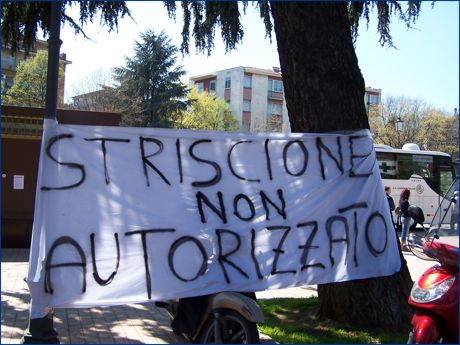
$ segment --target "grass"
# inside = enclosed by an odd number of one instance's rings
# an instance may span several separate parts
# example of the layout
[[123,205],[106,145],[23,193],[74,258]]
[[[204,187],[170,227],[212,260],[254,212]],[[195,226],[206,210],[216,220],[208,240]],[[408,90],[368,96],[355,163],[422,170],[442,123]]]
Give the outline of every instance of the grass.
[[310,298],[277,298],[265,300],[258,300],[265,317],[265,324],[258,324],[259,330],[273,339],[282,344],[346,344],[350,343],[357,344],[361,343],[368,344],[389,344],[406,343],[408,335],[407,333],[390,333],[383,331],[358,329],[349,325],[331,321],[321,321],[316,318],[316,314],[318,306],[318,297],[312,297]]

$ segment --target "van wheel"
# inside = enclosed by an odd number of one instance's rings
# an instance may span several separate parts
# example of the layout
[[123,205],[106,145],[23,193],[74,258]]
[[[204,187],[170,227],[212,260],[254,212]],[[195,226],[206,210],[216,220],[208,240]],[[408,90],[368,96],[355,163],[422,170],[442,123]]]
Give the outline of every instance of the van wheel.
[[259,335],[256,324],[245,319],[242,315],[232,310],[222,310],[219,319],[219,324],[221,335],[221,341],[216,341],[215,332],[215,325],[216,319],[212,316],[208,319],[203,328],[198,339],[198,343],[205,344],[215,343],[228,344],[256,344],[260,343]]

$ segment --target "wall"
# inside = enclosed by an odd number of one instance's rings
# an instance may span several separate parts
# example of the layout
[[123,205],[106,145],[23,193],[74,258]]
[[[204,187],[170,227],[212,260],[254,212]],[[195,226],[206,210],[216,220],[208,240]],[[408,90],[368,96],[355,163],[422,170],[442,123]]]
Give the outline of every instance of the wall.
[[[42,124],[44,109],[7,106],[2,106],[2,228],[1,247],[29,247],[33,221],[38,163],[41,143],[40,132]],[[60,123],[70,124],[105,125],[118,126],[121,119],[121,114],[74,111],[58,109],[57,118]],[[23,118],[23,126],[35,126],[33,131],[23,131],[22,135],[13,130],[19,126],[18,118]],[[24,179],[24,189],[14,188],[14,176]],[[15,117],[15,123],[10,122],[11,117]]]
[[252,114],[251,131],[258,132],[265,131],[266,127],[267,111],[267,86],[268,78],[266,75],[262,75],[252,74],[252,94],[253,98],[252,103]]
[[225,81],[226,77],[231,77],[230,100],[230,107],[237,120],[241,129],[242,123],[242,117],[243,95],[243,83],[244,67],[237,67],[226,70],[217,72],[216,81],[216,96],[225,99]]

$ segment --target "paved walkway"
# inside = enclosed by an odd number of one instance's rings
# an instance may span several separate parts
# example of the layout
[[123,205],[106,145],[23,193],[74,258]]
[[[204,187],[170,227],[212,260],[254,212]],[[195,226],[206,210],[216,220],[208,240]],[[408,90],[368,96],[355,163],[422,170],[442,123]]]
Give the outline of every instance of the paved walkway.
[[[121,343],[125,344],[134,343],[187,343],[186,339],[173,333],[169,326],[170,321],[165,310],[155,307],[153,303],[145,303],[111,307],[55,309],[54,325],[58,333],[61,343],[69,344],[74,343],[92,344],[105,343]],[[28,324],[30,296],[27,285],[23,279],[27,274],[29,249],[2,249],[1,279],[2,313],[1,344],[15,344],[19,343]]]
[[[64,344],[81,343],[85,344],[112,343],[164,344],[168,343],[175,344],[189,342],[184,338],[174,334],[169,326],[170,322],[168,315],[165,310],[156,307],[151,303],[133,304],[121,306],[84,309],[71,308],[63,309],[55,309],[54,325],[59,335],[59,340]],[[16,344],[20,343],[24,331],[27,327],[29,314],[28,305],[30,297],[27,285],[23,280],[27,274],[29,249],[2,249],[1,276],[1,296],[2,300],[1,311],[1,344]],[[307,297],[316,295],[316,285],[258,292],[257,297],[261,299],[280,297]],[[414,280],[418,276],[433,263],[415,258],[411,253],[404,253],[405,257]],[[263,343],[275,343],[269,338],[262,334]]]
[[[77,308],[55,309],[54,324],[62,344],[179,344],[189,343],[187,339],[173,333],[170,327],[170,320],[167,312],[163,309],[155,307],[154,302],[139,304],[132,304],[120,306],[92,308]],[[28,325],[30,296],[27,284],[24,279],[27,275],[29,249],[2,249],[1,278],[1,296],[2,300],[1,309],[1,344],[20,344],[24,331]],[[261,339],[263,343],[267,344],[276,342],[261,333]],[[296,292],[295,297],[305,297]]]

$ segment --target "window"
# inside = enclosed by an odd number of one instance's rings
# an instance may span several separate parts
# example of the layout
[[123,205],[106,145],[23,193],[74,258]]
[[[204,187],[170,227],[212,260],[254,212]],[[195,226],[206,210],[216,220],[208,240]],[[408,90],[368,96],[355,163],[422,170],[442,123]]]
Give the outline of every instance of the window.
[[434,156],[434,175],[439,177],[439,186],[440,190],[443,195],[447,192],[455,177],[455,173],[454,170],[457,164],[453,165],[450,157]]
[[225,80],[225,88],[227,89],[231,88],[231,79],[230,77],[226,77]]
[[378,95],[371,95],[370,98],[370,103],[373,104],[380,104],[380,96]]
[[245,75],[244,78],[244,85],[243,83],[244,88],[252,88],[252,76],[248,75]]
[[277,115],[282,115],[282,103],[268,102],[267,105],[267,114],[268,116]]
[[200,82],[196,83],[196,86],[199,93],[202,93],[204,89],[204,85],[203,82]]
[[397,177],[397,166],[396,155],[392,153],[388,153],[380,152],[377,154],[378,158],[378,162],[381,175],[382,178],[387,179],[396,179]]
[[210,86],[209,88],[210,92],[215,92],[216,90],[216,80],[211,80],[210,82]]
[[243,100],[243,111],[245,111],[250,112],[251,110],[251,100]]
[[433,173],[433,157],[424,155],[404,155],[400,154],[398,157],[398,162],[397,167],[398,177],[402,179],[408,179],[414,174],[421,176],[423,178],[428,178],[432,177]]
[[268,82],[268,90],[274,92],[283,92],[283,85],[281,80],[277,80],[269,79]]
[[379,152],[377,155],[379,166],[382,178],[389,179],[400,179],[407,180],[414,174],[415,174],[425,179],[432,179],[434,174],[433,165],[433,156],[427,155],[405,154],[399,154]]
[[376,105],[380,104],[380,96],[381,95],[377,94],[366,93],[365,97],[365,101],[366,105]]

